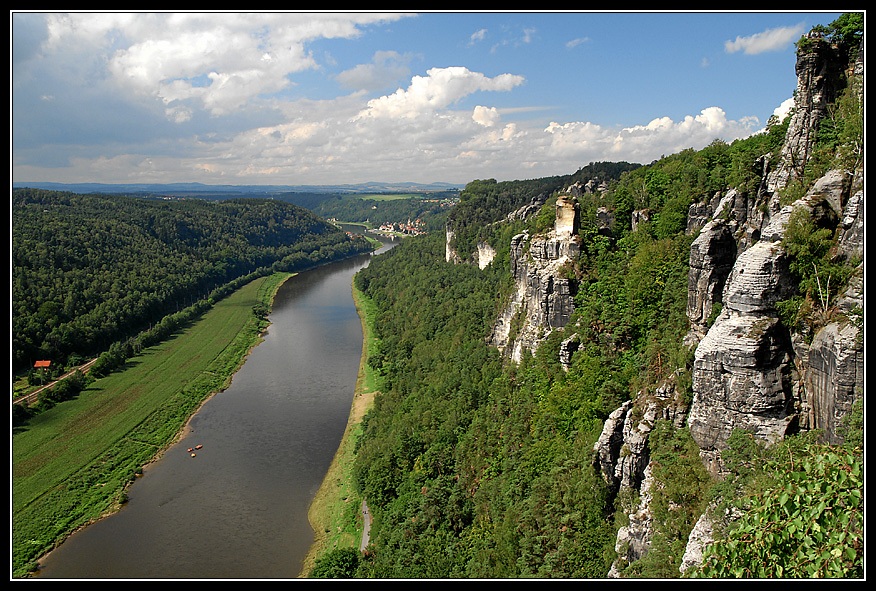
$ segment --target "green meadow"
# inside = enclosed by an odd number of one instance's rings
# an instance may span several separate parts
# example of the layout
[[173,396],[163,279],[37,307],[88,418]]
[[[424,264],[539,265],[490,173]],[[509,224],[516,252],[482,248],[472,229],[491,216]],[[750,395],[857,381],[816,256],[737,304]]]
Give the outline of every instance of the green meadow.
[[168,340],[145,350],[128,362],[124,369],[90,383],[77,397],[34,416],[12,436],[12,577],[24,577],[35,568],[37,559],[64,540],[70,533],[118,509],[126,500],[126,488],[142,471],[143,466],[156,459],[178,438],[189,418],[210,395],[225,389],[266,326],[266,321],[255,314],[252,308],[260,303],[270,306],[274,293],[291,274],[280,273],[255,280],[217,303],[198,320]]

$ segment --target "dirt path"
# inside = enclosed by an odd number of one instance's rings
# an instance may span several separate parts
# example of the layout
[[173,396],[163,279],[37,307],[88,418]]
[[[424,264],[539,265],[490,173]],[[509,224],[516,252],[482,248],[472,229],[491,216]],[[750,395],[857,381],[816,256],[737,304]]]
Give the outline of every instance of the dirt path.
[[360,552],[364,552],[369,543],[371,519],[371,516],[368,510],[367,504],[365,500],[363,500],[361,506],[361,510],[363,518],[363,523],[364,523],[362,536],[360,544]]

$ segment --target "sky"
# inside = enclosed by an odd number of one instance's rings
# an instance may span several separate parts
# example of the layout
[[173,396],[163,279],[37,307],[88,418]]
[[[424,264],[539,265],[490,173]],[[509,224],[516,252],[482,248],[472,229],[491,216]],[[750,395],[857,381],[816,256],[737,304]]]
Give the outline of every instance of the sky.
[[356,12],[10,12],[10,124],[12,182],[176,183],[195,182],[216,185],[332,185],[370,182],[467,183],[475,179],[518,180],[570,174],[592,162],[621,161],[645,164],[688,148],[700,149],[717,139],[729,142],[761,131],[772,116],[787,113],[796,85],[795,42],[815,25],[830,25],[841,12]]

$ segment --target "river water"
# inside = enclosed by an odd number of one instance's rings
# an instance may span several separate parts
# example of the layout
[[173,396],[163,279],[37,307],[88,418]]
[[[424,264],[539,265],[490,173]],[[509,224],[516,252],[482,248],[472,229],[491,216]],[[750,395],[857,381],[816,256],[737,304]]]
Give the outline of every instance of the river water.
[[[88,527],[70,537],[42,561],[38,579],[292,579],[298,576],[314,536],[306,514],[338,447],[349,416],[362,349],[361,323],[352,300],[351,284],[354,273],[368,264],[372,255],[364,255],[299,274],[283,283],[275,298],[268,332],[233,378],[230,387],[207,401],[190,422],[190,431],[155,463],[130,487],[128,504],[119,512]],[[201,444],[194,458],[187,450]]]

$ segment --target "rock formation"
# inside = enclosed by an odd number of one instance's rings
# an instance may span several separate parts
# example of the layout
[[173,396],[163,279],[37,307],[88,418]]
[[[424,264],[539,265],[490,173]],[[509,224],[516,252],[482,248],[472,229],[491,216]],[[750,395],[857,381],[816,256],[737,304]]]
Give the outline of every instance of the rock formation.
[[[864,218],[863,165],[855,170],[830,170],[801,198],[789,205],[781,205],[782,189],[802,177],[814,147],[818,125],[843,84],[843,66],[829,44],[816,39],[809,51],[798,53],[796,105],[779,159],[772,164],[766,155],[759,162],[763,176],[759,187],[749,194],[732,189],[706,203],[696,204],[689,209],[687,232],[697,235],[691,246],[687,310],[691,328],[686,341],[695,351],[692,373],[693,400],[688,408],[656,403],[652,397],[640,397],[616,410],[605,423],[603,433],[594,448],[594,462],[614,491],[631,486],[639,491],[639,504],[629,510],[629,525],[617,532],[618,559],[608,576],[619,576],[623,565],[643,557],[651,540],[649,505],[650,467],[647,438],[654,418],[662,412],[680,426],[686,425],[701,451],[704,465],[719,478],[722,474],[721,454],[733,429],[747,429],[762,441],[773,442],[799,430],[820,429],[828,442],[842,443],[840,425],[855,401],[863,395],[863,238]],[[798,334],[779,319],[779,304],[798,294],[797,280],[791,273],[791,260],[782,243],[793,211],[803,209],[818,227],[836,228],[838,238],[835,259],[857,268],[845,291],[832,301],[822,300],[821,319],[808,334]],[[681,571],[701,561],[701,547],[711,539],[712,522],[704,515],[691,534]],[[863,78],[862,52],[853,71]],[[633,221],[646,219],[648,212],[634,212]]]
[[492,343],[514,361],[519,363],[524,352],[534,352],[547,335],[567,324],[573,312],[574,280],[569,278],[563,271],[578,256],[580,249],[578,239],[579,212],[577,202],[572,196],[567,194],[557,197],[555,227],[545,235],[531,237],[525,232],[512,237],[510,249],[510,261],[514,287],[510,300],[497,319],[493,330]]

